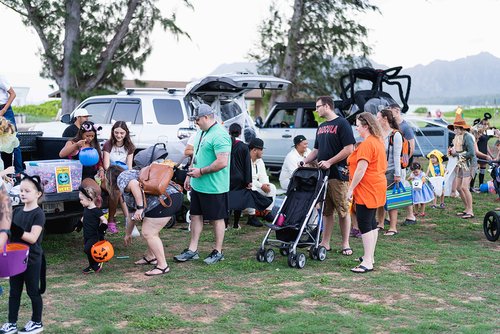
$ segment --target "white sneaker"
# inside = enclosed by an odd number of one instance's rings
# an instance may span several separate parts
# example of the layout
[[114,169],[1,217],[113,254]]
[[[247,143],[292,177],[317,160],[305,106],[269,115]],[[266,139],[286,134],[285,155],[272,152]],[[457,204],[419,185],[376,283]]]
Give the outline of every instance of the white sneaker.
[[30,320],[25,326],[25,327],[18,332],[19,334],[30,333],[30,334],[39,333],[43,331],[43,324],[40,322],[34,322]]
[[0,329],[0,334],[12,334],[17,333],[17,324],[15,323],[4,323],[2,327]]

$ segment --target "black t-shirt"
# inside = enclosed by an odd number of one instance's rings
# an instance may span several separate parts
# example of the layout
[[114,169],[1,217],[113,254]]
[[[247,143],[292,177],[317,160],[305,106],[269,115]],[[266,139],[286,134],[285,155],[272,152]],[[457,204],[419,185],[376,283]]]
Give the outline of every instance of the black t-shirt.
[[75,124],[71,124],[65,129],[62,135],[62,137],[71,137],[71,138],[75,137],[78,133],[79,129]]
[[245,189],[248,184],[252,182],[251,161],[248,146],[244,143],[240,141],[236,141],[232,146],[230,164],[230,190],[234,190]]
[[[26,232],[31,232],[32,227],[36,225],[40,226],[43,228],[45,224],[45,215],[42,209],[39,207],[29,211],[23,211],[24,207],[19,207],[14,210],[13,214],[12,223],[22,228]],[[25,241],[18,238],[13,237],[11,241],[26,244],[30,246],[28,263],[31,264],[41,261],[43,250],[41,246],[42,238],[43,233],[41,233],[37,240],[34,244],[30,244]]]
[[481,153],[486,154],[488,154],[488,140],[492,137],[490,136],[486,135],[482,135],[478,138],[477,143],[478,149]]
[[[314,148],[318,150],[317,161],[328,160],[339,153],[346,146],[355,144],[355,140],[351,126],[343,117],[338,117],[332,120],[324,122],[318,127]],[[333,179],[348,180],[348,176],[339,174],[339,169],[345,169],[347,164],[346,158],[336,164],[331,166],[330,170],[329,179]]]
[[97,230],[100,224],[100,217],[104,215],[102,210],[96,207],[92,209],[84,208],[83,217],[83,231],[84,239],[90,239],[94,238],[101,239],[105,236]]

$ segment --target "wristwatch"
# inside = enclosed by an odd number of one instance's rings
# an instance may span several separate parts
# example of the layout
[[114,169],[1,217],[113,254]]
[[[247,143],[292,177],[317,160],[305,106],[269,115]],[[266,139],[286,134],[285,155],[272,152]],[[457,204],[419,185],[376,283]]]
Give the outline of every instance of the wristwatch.
[[8,229],[0,229],[0,233],[2,233],[2,232],[7,234],[8,237],[12,236],[11,235],[11,231]]
[[140,209],[144,209],[144,206],[142,205],[136,205],[136,209],[139,210]]

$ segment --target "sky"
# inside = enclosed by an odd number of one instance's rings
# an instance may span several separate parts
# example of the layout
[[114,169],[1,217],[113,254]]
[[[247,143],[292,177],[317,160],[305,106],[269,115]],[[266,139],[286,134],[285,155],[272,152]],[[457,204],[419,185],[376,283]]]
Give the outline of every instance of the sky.
[[[368,42],[372,49],[371,59],[377,63],[389,66],[411,67],[420,64],[425,65],[435,60],[446,60],[450,61],[484,52],[500,57],[500,46],[496,21],[500,8],[500,0],[477,0],[473,2],[466,0],[371,0],[380,9],[380,13],[373,12],[359,16],[358,20],[368,28]],[[170,1],[160,0],[160,6],[165,14],[174,7],[177,13],[177,24],[191,36],[191,40],[181,37],[179,41],[160,29],[155,29],[152,36],[153,52],[146,62],[144,73],[130,73],[127,77],[149,80],[189,81],[209,74],[223,63],[248,62],[247,54],[258,42],[258,26],[269,13],[270,0],[191,0],[195,10],[184,7],[180,1]],[[30,87],[26,102],[39,102],[44,100],[52,89],[48,85],[52,82],[38,78],[42,64],[37,55],[41,45],[34,30],[23,25],[18,14],[0,5],[0,26],[2,45],[0,56],[0,74],[4,75],[14,87]]]

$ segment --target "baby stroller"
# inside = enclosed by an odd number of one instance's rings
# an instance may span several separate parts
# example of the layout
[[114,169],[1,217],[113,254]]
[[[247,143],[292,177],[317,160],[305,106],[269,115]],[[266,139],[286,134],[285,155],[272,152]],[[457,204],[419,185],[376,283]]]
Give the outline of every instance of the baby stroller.
[[[326,259],[326,247],[319,246],[321,230],[323,207],[326,195],[328,176],[322,170],[314,168],[300,167],[293,174],[284,200],[276,215],[272,224],[266,223],[269,228],[256,255],[257,261],[272,263],[275,257],[274,249],[265,246],[278,247],[281,255],[288,256],[288,263],[289,267],[304,268],[306,261],[305,253],[297,252],[297,248],[309,247],[310,258],[322,261]],[[274,231],[275,239],[270,238]],[[320,210],[316,207],[320,204]]]

